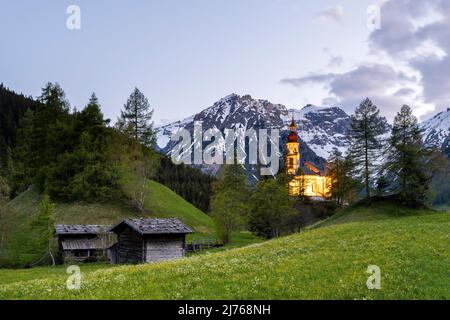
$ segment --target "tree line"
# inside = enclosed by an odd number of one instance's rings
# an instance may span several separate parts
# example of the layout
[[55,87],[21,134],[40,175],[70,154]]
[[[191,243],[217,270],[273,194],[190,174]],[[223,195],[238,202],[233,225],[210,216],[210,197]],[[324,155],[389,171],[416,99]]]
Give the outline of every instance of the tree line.
[[[396,115],[392,126],[388,125],[386,118],[380,115],[380,110],[367,98],[356,109],[351,121],[351,125],[348,133],[350,144],[347,154],[342,154],[339,150],[334,149],[329,160],[329,173],[331,180],[332,197],[341,205],[350,203],[361,197],[369,199],[374,195],[388,195],[396,197],[401,203],[411,206],[421,206],[438,202],[443,200],[448,201],[450,181],[449,168],[449,163],[443,150],[424,147],[421,130],[410,106],[404,105]],[[438,180],[440,185],[436,185]]]

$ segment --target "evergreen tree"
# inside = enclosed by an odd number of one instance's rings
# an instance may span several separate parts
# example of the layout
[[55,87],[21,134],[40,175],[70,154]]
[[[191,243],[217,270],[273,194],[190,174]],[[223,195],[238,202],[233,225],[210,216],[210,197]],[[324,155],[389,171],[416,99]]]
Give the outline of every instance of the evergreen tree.
[[100,105],[95,93],[93,93],[88,104],[78,115],[76,123],[75,131],[79,132],[80,140],[75,148],[74,153],[77,162],[82,164],[78,173],[75,174],[71,182],[74,194],[78,194],[81,199],[106,199],[113,198],[117,193],[118,187],[118,181],[120,177],[118,164],[115,163],[113,154],[116,152],[112,137],[112,130],[107,127],[109,119],[105,120],[101,110]]
[[34,112],[28,110],[23,119],[18,135],[18,142],[12,158],[10,169],[11,183],[14,195],[24,191],[32,184],[36,186],[37,191],[46,190],[50,196],[64,200],[93,200],[99,198],[113,198],[118,187],[118,171],[112,155],[111,140],[112,130],[106,126],[110,120],[104,120],[97,97],[93,94],[87,106],[80,112],[69,113],[69,108],[63,90],[56,84],[47,84],[39,100],[42,104],[40,108]]
[[215,185],[215,194],[212,199],[211,204],[212,214],[216,222],[218,235],[224,244],[231,242],[231,235],[233,231],[238,230],[244,226],[246,221],[248,208],[246,204],[248,200],[248,189],[247,189],[245,172],[241,165],[234,164],[232,165],[225,165],[220,178]]
[[374,171],[376,161],[379,156],[383,146],[382,135],[387,132],[387,122],[385,118],[380,116],[380,112],[376,105],[374,105],[370,99],[366,98],[359,106],[352,117],[349,134],[351,142],[351,147],[350,149],[352,160],[355,165],[355,171],[364,184],[367,198],[371,196],[371,178]]
[[411,205],[424,203],[429,183],[429,179],[426,175],[425,171],[427,159],[427,152],[423,147],[421,133],[417,122],[417,118],[413,116],[411,108],[405,104],[396,116],[394,120],[390,142],[390,148],[388,165],[388,169],[396,178],[400,196],[405,203]]
[[34,152],[32,147],[31,140],[33,130],[34,114],[32,110],[28,109],[25,114],[20,123],[20,128],[17,133],[17,145],[12,154],[12,158],[9,164],[9,171],[11,188],[12,188],[11,192],[13,197],[24,191],[30,186],[32,185],[32,181],[35,171],[32,167],[32,161],[31,156]]
[[111,156],[111,130],[106,126],[110,120],[104,120],[97,97],[93,93],[88,104],[76,117],[75,131],[78,138],[73,153],[69,155],[69,159],[66,170],[71,168],[74,174],[69,177],[68,183],[69,191],[69,198],[89,200],[98,199],[106,199],[114,197],[116,189],[118,188],[118,169]]
[[155,140],[152,121],[153,111],[150,107],[148,100],[138,88],[135,88],[124,106],[124,109],[121,113],[121,117],[119,124],[125,132],[128,132],[135,140],[139,141],[142,145],[151,147],[154,146]]
[[18,94],[6,88],[0,83],[0,174],[4,176],[8,176],[8,156],[9,158],[8,150],[13,150],[16,145],[16,140],[17,130],[19,129],[21,120],[27,110],[35,110],[39,107],[39,103],[35,101],[30,97],[27,97],[22,94]]
[[38,100],[43,106],[37,109],[33,118],[31,138],[30,167],[34,172],[34,183],[39,191],[45,190],[46,179],[52,163],[56,162],[59,155],[71,150],[72,140],[71,125],[69,112],[70,108],[64,92],[58,84],[49,83],[42,89],[42,93]]

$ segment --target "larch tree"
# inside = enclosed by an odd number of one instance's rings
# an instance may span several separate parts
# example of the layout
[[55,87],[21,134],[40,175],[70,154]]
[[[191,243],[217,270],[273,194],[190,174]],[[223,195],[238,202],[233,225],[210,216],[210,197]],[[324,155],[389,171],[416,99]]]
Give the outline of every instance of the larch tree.
[[135,140],[140,142],[142,145],[152,147],[155,143],[155,139],[152,119],[153,115],[153,111],[150,107],[149,101],[141,91],[137,88],[135,88],[124,106],[124,108],[121,113],[121,117],[119,121],[123,127]]
[[351,142],[350,151],[350,155],[355,166],[355,172],[363,183],[365,188],[366,196],[369,199],[371,195],[371,181],[377,161],[383,148],[384,142],[382,136],[387,132],[388,128],[386,118],[381,116],[378,107],[372,103],[371,99],[367,98],[356,108],[355,113],[352,117],[349,135]]
[[128,137],[129,151],[130,155],[129,160],[130,167],[138,179],[133,184],[133,205],[137,211],[143,211],[146,195],[146,187],[148,179],[157,172],[154,169],[157,158],[154,153],[155,138],[152,119],[153,113],[148,100],[142,92],[136,87],[127,100],[116,127]]

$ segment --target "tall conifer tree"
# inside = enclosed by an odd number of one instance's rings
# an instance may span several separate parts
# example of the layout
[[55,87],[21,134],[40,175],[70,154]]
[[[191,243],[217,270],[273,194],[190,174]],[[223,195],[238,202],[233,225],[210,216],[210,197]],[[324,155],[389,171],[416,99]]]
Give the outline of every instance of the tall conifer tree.
[[394,120],[390,142],[390,148],[388,166],[389,171],[397,178],[398,185],[401,197],[409,204],[424,203],[429,184],[429,180],[426,175],[427,152],[423,147],[421,133],[418,124],[417,118],[413,115],[410,106],[404,105],[396,116]]
[[383,145],[382,135],[387,132],[387,122],[385,118],[380,116],[380,112],[376,105],[374,105],[370,99],[366,98],[359,106],[352,117],[350,132],[351,146],[350,152],[352,160],[355,165],[355,171],[364,184],[367,198],[370,198],[371,178],[374,172],[376,162],[382,149]]
[[153,111],[150,107],[148,100],[138,88],[135,88],[124,106],[124,110],[122,110],[120,122],[123,127],[127,130],[129,130],[131,136],[145,146],[153,146],[155,142],[152,119]]

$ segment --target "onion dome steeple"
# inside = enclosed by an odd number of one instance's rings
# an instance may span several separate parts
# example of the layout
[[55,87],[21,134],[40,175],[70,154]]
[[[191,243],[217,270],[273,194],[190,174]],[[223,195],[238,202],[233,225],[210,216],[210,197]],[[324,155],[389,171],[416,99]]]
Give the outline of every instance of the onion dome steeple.
[[293,132],[297,132],[297,126],[293,115],[292,117],[292,121],[290,125],[289,126],[290,131]]
[[292,121],[289,127],[290,132],[288,136],[288,144],[289,142],[293,142],[297,143],[298,141],[297,126],[293,115],[292,117]]

